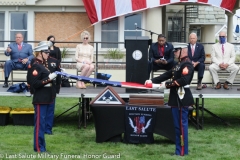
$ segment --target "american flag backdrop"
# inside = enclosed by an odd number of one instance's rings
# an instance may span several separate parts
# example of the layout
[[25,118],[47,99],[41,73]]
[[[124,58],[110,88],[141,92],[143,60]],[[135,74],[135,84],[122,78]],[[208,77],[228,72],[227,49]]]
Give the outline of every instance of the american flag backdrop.
[[161,6],[178,3],[187,3],[185,2],[194,3],[205,4],[213,6],[220,7],[226,10],[231,12],[233,9],[236,2],[236,0],[83,0],[84,5],[91,23],[94,24],[98,22],[103,21],[108,19],[135,12]]

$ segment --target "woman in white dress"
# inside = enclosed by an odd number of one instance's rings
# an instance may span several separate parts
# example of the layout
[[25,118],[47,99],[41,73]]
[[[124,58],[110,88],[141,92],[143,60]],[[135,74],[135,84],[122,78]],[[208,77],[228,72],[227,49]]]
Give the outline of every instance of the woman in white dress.
[[[78,71],[81,71],[81,76],[89,77],[92,73],[94,69],[93,60],[93,54],[94,50],[92,45],[88,44],[88,43],[90,40],[90,33],[87,31],[83,31],[81,34],[81,39],[83,43],[77,45],[76,48],[75,58],[77,63],[76,67]],[[77,88],[84,89],[86,88],[85,83],[81,81],[77,81],[76,86]]]

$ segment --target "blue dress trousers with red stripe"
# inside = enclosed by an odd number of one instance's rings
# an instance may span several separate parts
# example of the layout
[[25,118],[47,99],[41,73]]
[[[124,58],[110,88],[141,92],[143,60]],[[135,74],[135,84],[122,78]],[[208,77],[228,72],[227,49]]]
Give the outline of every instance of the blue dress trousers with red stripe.
[[50,80],[48,76],[49,76],[50,72],[47,66],[47,62],[44,62],[36,58],[34,58],[28,67],[27,80],[28,85],[30,89],[31,94],[33,94],[33,98],[32,102],[34,106],[35,111],[34,118],[35,116],[34,122],[35,126],[34,127],[34,151],[39,152],[45,152],[46,150],[46,146],[44,134],[45,133],[47,109],[53,102],[56,96],[56,87],[54,87],[54,81]]
[[[47,114],[46,117],[46,121],[45,119],[46,123],[45,132],[47,134],[52,134],[52,129],[54,121],[55,102],[55,98],[52,103],[48,106],[46,114]],[[49,57],[47,61],[47,66],[50,72],[52,73],[56,71],[61,71],[60,68],[60,63],[56,58],[50,57]],[[54,85],[55,89],[56,89],[56,93],[59,93],[60,89],[61,81],[61,75],[58,75],[56,78]]]
[[[171,81],[170,82],[166,82],[166,87],[170,89],[170,93],[169,98],[168,105],[172,107],[172,113],[174,121],[175,130],[176,138],[176,144],[175,154],[183,156],[188,154],[188,107],[193,105],[194,104],[194,100],[190,89],[189,86],[191,83],[193,76],[194,72],[194,68],[191,62],[187,56],[182,58],[181,58],[179,62],[170,70],[159,76],[152,79],[153,84],[154,83],[160,83],[169,79],[171,79]],[[178,90],[182,87],[184,89],[185,93],[182,99],[181,99],[178,94]]]

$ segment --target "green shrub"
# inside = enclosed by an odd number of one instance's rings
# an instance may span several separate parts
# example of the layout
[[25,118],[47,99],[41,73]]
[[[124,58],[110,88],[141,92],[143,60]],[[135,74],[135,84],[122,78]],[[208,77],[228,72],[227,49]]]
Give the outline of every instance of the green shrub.
[[116,48],[109,48],[107,52],[104,56],[105,59],[122,59],[124,57],[124,53],[121,52],[120,49]]

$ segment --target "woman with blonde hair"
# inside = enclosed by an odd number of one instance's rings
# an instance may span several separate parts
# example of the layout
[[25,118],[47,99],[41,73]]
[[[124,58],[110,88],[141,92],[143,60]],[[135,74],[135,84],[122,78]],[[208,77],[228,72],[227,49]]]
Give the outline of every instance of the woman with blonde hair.
[[[78,71],[81,71],[81,76],[89,77],[92,73],[94,69],[93,60],[93,54],[94,50],[92,45],[89,44],[90,38],[90,34],[88,31],[84,31],[81,33],[81,37],[82,43],[77,45],[76,48],[75,58],[77,63],[76,67]],[[86,88],[85,83],[81,81],[77,81],[76,86],[76,87],[81,89]]]

